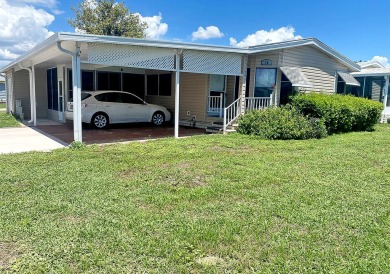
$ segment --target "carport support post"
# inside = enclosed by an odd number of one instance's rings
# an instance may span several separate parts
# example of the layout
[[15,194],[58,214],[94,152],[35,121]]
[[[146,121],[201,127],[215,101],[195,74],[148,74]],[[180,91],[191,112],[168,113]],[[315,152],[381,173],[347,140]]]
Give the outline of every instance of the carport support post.
[[389,80],[390,76],[388,74],[386,77],[385,75],[385,80],[384,95],[383,101],[384,107],[384,111],[386,110],[387,104],[388,95],[389,85]]
[[29,73],[29,80],[30,100],[30,119],[28,122],[28,123],[32,123],[33,121],[33,125],[36,126],[35,104],[35,80],[34,67],[32,64],[32,68],[26,67],[19,63],[19,67],[22,69],[27,70]]
[[33,64],[31,69],[32,71],[32,97],[31,99],[33,103],[32,106],[32,114],[33,124],[35,128],[37,125],[36,104],[36,100],[35,77],[35,67]]
[[179,50],[176,50],[176,74],[175,81],[176,79],[175,96],[175,113],[174,118],[175,116],[174,127],[174,137],[177,138],[179,137],[179,106],[180,100],[179,96],[180,86],[180,55]]
[[80,78],[81,80],[80,61],[80,54],[81,52],[78,43],[76,43],[76,51],[72,52],[61,47],[61,42],[57,42],[57,46],[59,50],[72,56],[72,66],[73,88],[73,119],[74,137],[74,141],[82,142],[82,131],[81,108],[81,83]]

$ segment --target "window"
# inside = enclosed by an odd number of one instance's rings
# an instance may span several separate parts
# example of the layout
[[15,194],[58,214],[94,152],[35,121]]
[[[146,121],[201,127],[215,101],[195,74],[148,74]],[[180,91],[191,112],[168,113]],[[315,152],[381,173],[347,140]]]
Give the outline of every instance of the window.
[[81,79],[82,91],[93,91],[94,89],[94,72],[92,71],[81,71]]
[[6,90],[5,89],[5,83],[0,83],[0,91]]
[[101,71],[97,72],[97,80],[98,90],[114,90],[121,91],[121,73],[117,72],[99,72]]
[[159,95],[162,96],[171,96],[171,74],[160,74],[159,77]]
[[123,73],[122,75],[123,91],[132,93],[136,95],[142,99],[144,99],[145,89],[145,76],[141,74],[140,74]]
[[150,95],[158,95],[158,75],[147,75],[147,94]]
[[364,83],[364,78],[357,78],[355,79],[359,82],[360,86],[348,85],[339,75],[337,78],[337,88],[336,92],[339,94],[348,94],[353,95],[357,97],[362,97],[371,98],[371,95],[369,91],[368,86],[366,86],[365,90],[363,93]]
[[[94,71],[88,71],[82,70],[81,73],[81,90],[84,91],[93,91],[95,90],[94,85]],[[72,100],[73,96],[73,79],[72,70],[70,69],[68,69],[68,100]]]
[[58,92],[57,73],[57,68],[47,69],[47,85],[48,105],[48,109],[49,109],[57,111],[59,110],[58,105]]
[[167,96],[171,96],[171,87],[172,89],[171,82],[172,78],[171,77],[171,73],[166,74],[147,75],[147,95]]
[[268,69],[270,68],[256,68],[255,86],[254,97],[269,97],[272,93],[276,83],[276,69],[274,68]]
[[294,94],[293,93],[294,90],[292,84],[289,79],[288,79],[284,73],[283,72],[281,78],[280,97],[280,104],[283,105],[287,104],[289,100],[289,97]]
[[225,85],[226,79],[225,75],[210,75],[210,91],[217,92],[224,92],[225,90]]

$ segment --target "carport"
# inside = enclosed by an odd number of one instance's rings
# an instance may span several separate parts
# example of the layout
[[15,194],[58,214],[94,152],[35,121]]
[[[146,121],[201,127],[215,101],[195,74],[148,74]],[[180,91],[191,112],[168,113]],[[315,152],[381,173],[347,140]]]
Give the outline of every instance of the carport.
[[[245,92],[246,65],[247,59],[246,50],[236,48],[182,43],[129,38],[61,33],[57,33],[3,69],[6,74],[6,80],[7,94],[11,102],[19,98],[23,98],[30,103],[23,105],[24,113],[30,113],[30,123],[36,126],[36,122],[39,117],[52,119],[57,121],[64,122],[64,112],[68,98],[67,93],[72,85],[74,110],[73,141],[83,141],[83,133],[81,119],[81,111],[82,69],[97,69],[111,68],[132,73],[168,72],[172,74],[172,81],[174,81],[174,103],[173,107],[174,125],[173,135],[179,138],[179,123],[186,109],[181,110],[181,106],[189,101],[193,104],[203,105],[207,97],[204,92],[207,88],[204,83],[202,90],[191,90],[192,94],[196,94],[200,98],[199,103],[191,96],[180,99],[182,84],[190,85],[190,83],[184,83],[181,77],[184,72],[187,77],[185,81],[193,74],[239,76],[239,97],[244,98]],[[7,111],[17,112],[19,104],[16,100],[15,105],[11,104],[7,105]],[[51,68],[55,68],[56,83],[49,81],[54,74]],[[164,98],[157,98],[155,103],[164,103]],[[72,83],[67,83],[71,74]],[[196,79],[195,75],[192,79]]]

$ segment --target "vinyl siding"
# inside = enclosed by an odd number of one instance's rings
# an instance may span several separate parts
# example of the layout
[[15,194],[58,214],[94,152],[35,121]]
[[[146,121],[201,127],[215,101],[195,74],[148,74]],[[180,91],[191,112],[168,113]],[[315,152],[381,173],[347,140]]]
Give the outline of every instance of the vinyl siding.
[[336,71],[344,71],[348,72],[350,70],[338,61],[325,54],[318,50],[310,46],[304,46],[288,49],[283,49],[283,57],[282,66],[300,67],[302,71],[313,85],[313,88],[309,88],[308,90],[313,91],[320,91],[330,93],[334,93],[335,75]]
[[227,76],[226,96],[226,106],[230,105],[235,99],[234,97],[235,83],[235,76]]
[[[208,83],[208,75],[204,74],[186,73],[180,73],[180,114],[179,119],[184,120],[190,120],[195,115],[197,121],[205,121],[206,104],[206,100]],[[149,103],[156,104],[164,106],[169,109],[173,114],[175,106],[175,74],[172,74],[172,87],[171,96],[153,96],[147,95],[145,100]],[[187,115],[187,111],[189,111],[191,115]]]
[[381,100],[380,96],[381,94],[381,90],[382,80],[373,80],[372,83],[372,100],[380,102]]
[[20,70],[13,73],[13,84],[14,100],[21,100],[21,104],[23,108],[23,111],[25,119],[27,118],[31,118],[30,111],[31,107],[30,106],[30,91],[29,76],[29,72],[26,70]]

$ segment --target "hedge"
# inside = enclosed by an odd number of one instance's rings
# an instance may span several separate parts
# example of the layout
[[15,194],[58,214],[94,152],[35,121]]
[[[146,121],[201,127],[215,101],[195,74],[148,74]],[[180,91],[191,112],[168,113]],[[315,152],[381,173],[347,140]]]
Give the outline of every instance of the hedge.
[[264,110],[255,110],[247,113],[240,118],[237,132],[248,135],[255,135],[265,139],[280,139],[284,140],[293,139],[299,139],[322,138],[326,136],[327,134],[325,126],[321,119],[310,118],[302,116],[296,109],[290,106],[285,106],[279,108],[271,107]]
[[291,105],[304,115],[313,118],[323,119],[326,127],[329,134],[354,131],[373,131],[374,125],[378,123],[383,107],[381,103],[371,100],[356,97],[349,95],[314,93],[308,93],[306,94],[301,94],[291,97]]

